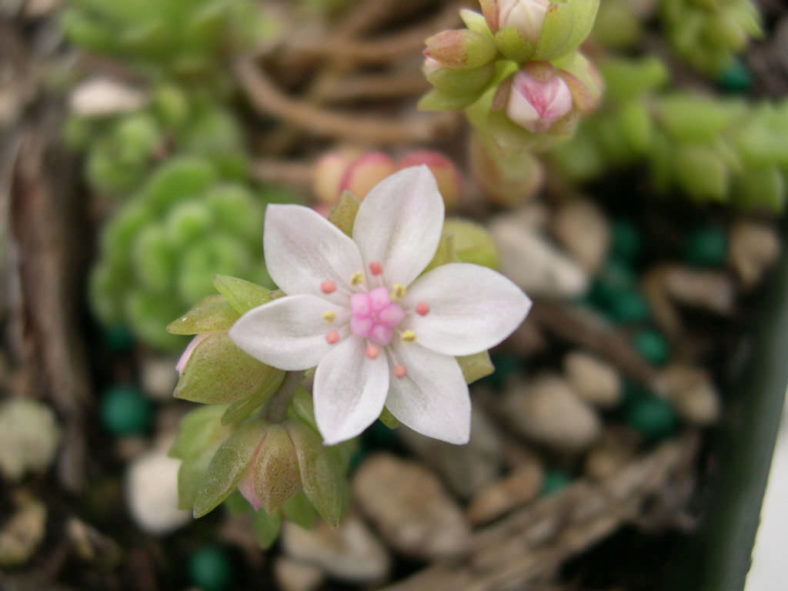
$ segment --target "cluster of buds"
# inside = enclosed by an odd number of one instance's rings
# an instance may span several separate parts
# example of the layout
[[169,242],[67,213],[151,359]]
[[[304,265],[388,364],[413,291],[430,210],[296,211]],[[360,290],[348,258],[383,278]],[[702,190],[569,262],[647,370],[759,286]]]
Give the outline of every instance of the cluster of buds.
[[760,13],[752,0],[660,0],[660,16],[669,41],[674,51],[696,69],[711,76],[717,76],[726,68],[732,64],[735,56],[746,48],[751,38],[760,38],[762,34]]
[[424,74],[434,87],[421,101],[421,108],[435,110],[455,110],[467,107],[471,123],[481,132],[491,134],[504,148],[546,149],[556,142],[548,138],[562,138],[571,135],[579,115],[594,108],[602,94],[601,80],[593,66],[577,49],[591,32],[599,4],[599,0],[569,0],[562,2],[543,0],[480,0],[483,15],[466,9],[460,12],[467,29],[440,32],[426,40]]
[[787,195],[785,187],[788,176],[788,151],[782,138],[788,131],[788,101],[751,105],[737,99],[718,99],[662,89],[669,78],[666,69],[655,57],[641,60],[612,60],[601,66],[607,83],[607,99],[602,109],[583,123],[574,138],[555,152],[554,157],[563,174],[582,181],[598,178],[608,171],[643,163],[648,165],[652,182],[657,190],[667,193],[677,190],[694,200],[730,203],[740,208],[782,211]]
[[429,168],[435,179],[446,207],[451,208],[457,205],[462,195],[462,178],[456,166],[446,155],[433,150],[417,150],[406,153],[396,161],[384,152],[367,152],[351,147],[341,147],[325,154],[317,161],[313,174],[313,192],[324,208],[329,208],[337,203],[343,192],[349,191],[358,198],[362,200],[375,185],[398,170],[424,164]]

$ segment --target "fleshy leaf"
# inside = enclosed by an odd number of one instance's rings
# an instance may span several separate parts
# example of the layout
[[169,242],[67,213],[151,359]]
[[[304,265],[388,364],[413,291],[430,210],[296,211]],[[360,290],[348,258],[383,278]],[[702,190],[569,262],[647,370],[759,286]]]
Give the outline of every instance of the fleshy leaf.
[[214,285],[220,293],[235,310],[239,314],[243,314],[249,310],[271,301],[271,290],[266,288],[245,280],[225,275],[216,275],[213,280]]
[[418,101],[418,108],[422,110],[435,111],[456,111],[464,108],[475,102],[478,98],[478,93],[473,93],[466,95],[457,95],[446,93],[434,87]]
[[302,484],[304,492],[323,519],[332,527],[337,527],[345,512],[349,501],[347,481],[336,458],[325,448],[319,435],[304,423],[290,422],[288,428],[298,458]]
[[302,387],[298,387],[295,391],[287,413],[288,418],[296,420],[300,420],[308,425],[318,432],[313,406],[312,397],[308,391]]
[[168,453],[171,458],[185,459],[197,455],[208,445],[217,440],[217,435],[221,430],[220,418],[225,410],[225,406],[213,405],[194,409],[184,416],[180,423],[178,433]]
[[273,379],[257,392],[245,398],[236,401],[229,405],[221,418],[221,424],[226,425],[237,423],[247,418],[258,408],[263,405],[280,386],[285,376],[285,371],[281,375],[278,379]]
[[223,404],[237,401],[254,394],[267,395],[273,392],[281,382],[283,371],[261,363],[239,349],[231,340],[227,332],[217,332],[207,336],[195,346],[182,372],[174,393],[177,398],[209,404]]
[[285,428],[280,425],[272,425],[267,430],[265,440],[258,455],[254,469],[254,490],[264,510],[270,514],[278,510],[284,503],[301,489],[301,485],[298,462],[293,444]]
[[166,329],[169,333],[177,335],[194,335],[206,332],[228,330],[241,315],[220,295],[216,295],[205,298],[192,307],[190,311],[168,325]]
[[468,384],[472,383],[484,377],[491,375],[496,370],[490,358],[488,351],[484,351],[473,355],[461,356],[456,358],[465,379]]
[[259,419],[241,424],[223,443],[212,458],[201,484],[196,494],[193,511],[195,518],[202,517],[211,511],[221,503],[234,491],[248,466],[264,434],[265,422]]
[[[549,60],[559,56],[566,51],[569,43],[573,36],[574,23],[572,14],[575,3],[565,2],[561,3],[551,2],[547,10],[540,35],[536,45],[536,49],[532,59],[539,60]],[[587,3],[591,4],[591,0],[580,0]]]
[[262,509],[252,513],[252,519],[253,531],[257,542],[261,548],[266,549],[270,547],[277,539],[281,526],[281,519],[278,514],[269,515]]
[[521,36],[515,28],[510,26],[499,30],[495,35],[495,42],[497,47],[505,57],[519,63],[529,61],[534,54],[534,47],[530,42]]
[[467,28],[477,33],[492,37],[492,33],[483,15],[475,11],[468,9],[460,9],[460,17]]
[[437,267],[457,261],[455,253],[453,232],[446,232],[445,226],[435,254],[433,258],[424,270],[425,273]]
[[339,200],[329,214],[328,219],[344,233],[351,237],[356,215],[360,205],[360,201],[351,191],[344,191],[340,196]]
[[291,497],[283,506],[281,511],[285,518],[305,529],[313,529],[317,514],[315,509],[303,492],[299,493]]
[[400,423],[391,413],[385,406],[379,418],[379,419],[387,428],[391,429],[395,429],[399,427]]

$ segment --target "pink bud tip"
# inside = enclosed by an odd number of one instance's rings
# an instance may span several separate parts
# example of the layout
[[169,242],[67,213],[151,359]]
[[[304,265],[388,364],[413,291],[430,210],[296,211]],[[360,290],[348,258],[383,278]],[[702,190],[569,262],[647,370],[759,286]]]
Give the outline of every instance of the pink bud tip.
[[507,114],[512,121],[534,133],[547,132],[554,123],[569,113],[573,107],[573,98],[569,86],[554,67],[546,62],[533,62],[516,73],[512,81],[506,109]]
[[357,159],[363,152],[357,148],[343,147],[326,153],[318,159],[313,170],[313,191],[318,200],[325,204],[332,205],[337,201],[341,194],[340,183],[347,169],[353,161]]
[[327,343],[331,345],[333,345],[339,342],[340,338],[339,333],[335,330],[333,330],[328,333],[327,333],[325,338]]
[[370,272],[373,276],[378,276],[382,274],[382,267],[381,263],[377,261],[374,261],[369,264],[369,268]]
[[351,163],[346,169],[339,186],[340,192],[349,190],[361,200],[378,183],[396,171],[396,166],[390,156],[381,152],[371,152],[362,155]]
[[374,360],[378,358],[380,351],[377,346],[373,344],[369,344],[366,348],[365,353],[366,357],[371,360]]
[[430,308],[428,304],[425,302],[419,302],[416,307],[416,313],[421,316],[425,316],[430,312]]
[[401,379],[402,379],[407,376],[407,372],[406,368],[402,365],[401,364],[397,364],[396,366],[395,364],[393,371],[396,378]]
[[321,283],[321,290],[324,294],[328,295],[336,291],[336,285],[334,281],[330,280],[326,280]]

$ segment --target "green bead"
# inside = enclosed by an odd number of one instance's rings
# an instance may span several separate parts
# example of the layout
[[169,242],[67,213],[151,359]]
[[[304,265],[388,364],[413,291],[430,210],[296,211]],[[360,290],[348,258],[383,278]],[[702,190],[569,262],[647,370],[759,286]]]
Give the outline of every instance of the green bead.
[[492,386],[497,389],[502,389],[510,376],[517,373],[520,367],[521,361],[517,356],[504,354],[500,354],[492,356],[491,360],[495,369],[493,373],[487,379]]
[[726,68],[721,73],[718,81],[721,88],[725,91],[731,93],[745,93],[751,90],[753,82],[750,72],[746,65],[741,60],[735,60]]
[[640,233],[636,225],[629,221],[622,219],[618,219],[613,222],[612,227],[612,242],[611,251],[613,256],[626,261],[631,261],[637,258],[641,250],[641,238]]
[[102,423],[105,429],[111,433],[118,436],[136,435],[145,433],[148,429],[151,421],[152,410],[149,400],[143,396],[140,390],[136,387],[128,385],[118,385],[112,387],[105,392],[101,402],[100,413]]
[[633,344],[638,353],[651,363],[658,366],[664,365],[667,361],[669,357],[669,347],[667,342],[663,336],[658,332],[653,330],[644,330],[637,333],[633,339]]
[[658,441],[675,433],[678,423],[674,409],[665,400],[650,396],[630,403],[625,410],[625,422],[643,436],[645,440],[652,443]]
[[727,239],[725,234],[721,229],[712,227],[704,227],[694,231],[687,237],[685,245],[685,258],[688,263],[695,265],[709,267],[714,267],[723,265],[725,261],[727,252]]
[[204,591],[222,591],[230,587],[232,580],[232,563],[231,558],[227,550],[219,546],[212,545],[203,547],[195,552],[189,557],[188,564],[189,577],[192,584]]
[[567,486],[571,481],[570,477],[565,472],[554,470],[550,470],[545,473],[542,485],[541,494],[544,495],[550,495],[559,492]]
[[134,343],[133,335],[129,329],[123,326],[114,326],[106,329],[103,333],[103,340],[110,351],[120,353],[129,351],[133,347]]
[[640,292],[633,290],[626,290],[628,291],[619,292],[609,303],[608,309],[610,317],[615,321],[621,323],[635,323],[644,321],[648,319],[650,315],[650,311],[648,303]]
[[623,292],[632,290],[636,283],[636,276],[633,270],[624,260],[617,258],[611,258],[592,283],[589,295],[589,298],[592,304],[607,311],[613,303]]

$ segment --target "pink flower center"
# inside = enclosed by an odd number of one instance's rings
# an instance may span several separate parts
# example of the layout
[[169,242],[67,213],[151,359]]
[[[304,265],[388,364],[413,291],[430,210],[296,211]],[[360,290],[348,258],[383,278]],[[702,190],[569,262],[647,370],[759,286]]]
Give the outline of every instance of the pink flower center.
[[367,339],[372,343],[382,346],[386,346],[391,342],[396,326],[403,320],[405,313],[399,305],[391,302],[387,288],[379,287],[367,293],[356,293],[351,296],[351,302],[352,316],[350,322],[350,328],[354,335]]

